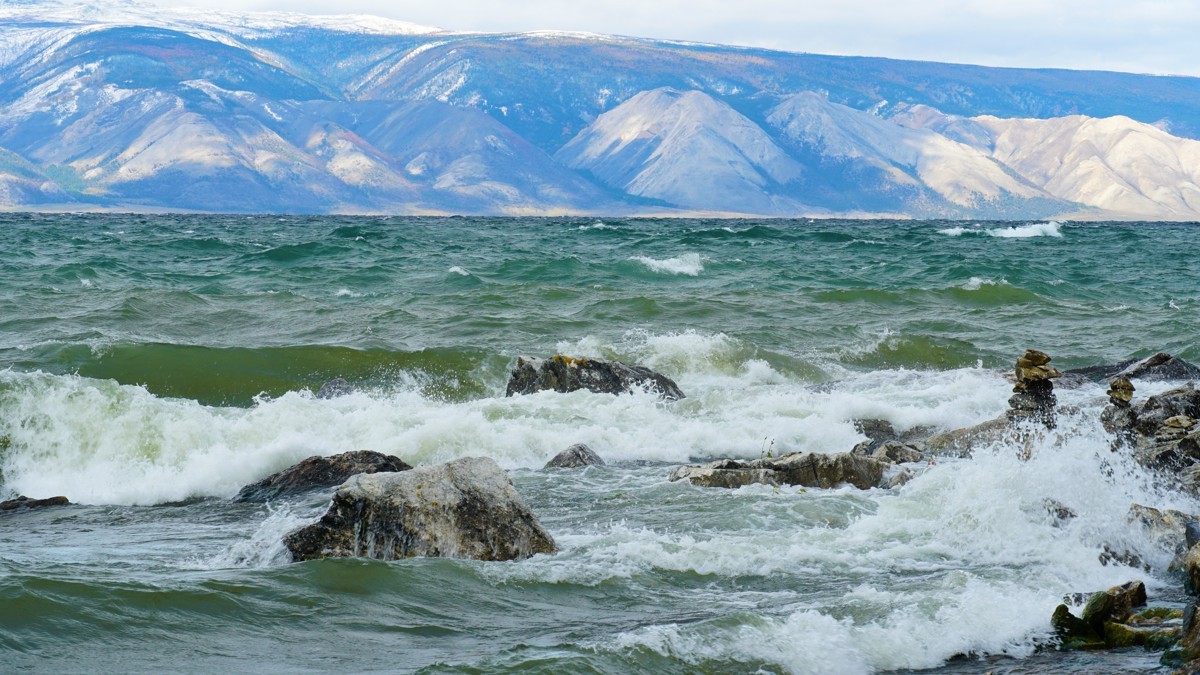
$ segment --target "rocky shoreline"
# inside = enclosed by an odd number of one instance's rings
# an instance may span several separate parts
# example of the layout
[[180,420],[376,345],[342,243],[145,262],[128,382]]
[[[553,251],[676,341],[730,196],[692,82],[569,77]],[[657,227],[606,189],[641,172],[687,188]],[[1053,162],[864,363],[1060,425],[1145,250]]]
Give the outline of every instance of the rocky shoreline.
[[[1085,382],[1107,381],[1107,401],[1098,419],[1111,438],[1107,452],[1123,454],[1150,470],[1162,486],[1200,497],[1200,393],[1192,382],[1139,400],[1138,382],[1182,380],[1200,376],[1200,367],[1164,354],[1108,366],[1059,371],[1047,353],[1031,349],[1016,360],[1012,372],[1013,392],[1004,415],[971,427],[945,430],[915,429],[899,434],[887,420],[863,419],[853,421],[866,440],[844,452],[793,452],[774,457],[768,450],[756,459],[728,458],[672,468],[666,479],[704,489],[735,489],[755,484],[812,488],[898,489],[943,457],[968,458],[978,449],[1001,444],[1028,461],[1037,437],[1055,432],[1060,415],[1079,412],[1059,406],[1054,386],[1073,387]],[[294,562],[327,557],[365,557],[392,560],[418,556],[457,557],[488,561],[515,560],[559,550],[552,536],[539,522],[503,470],[491,458],[468,457],[437,465],[413,467],[398,457],[365,450],[330,456],[315,456],[240,489],[233,502],[261,503],[331,489],[330,507],[320,519],[287,534],[283,540]],[[1162,663],[1183,673],[1200,673],[1200,516],[1132,503],[1126,521],[1175,557],[1165,575],[1193,595],[1186,607],[1155,605],[1140,581],[1067,595],[1048,620],[1058,638],[1046,648],[1069,650],[1142,648],[1162,652]],[[647,391],[668,405],[686,397],[674,381],[645,367],[558,355],[547,359],[519,358],[507,385],[507,396],[585,390],[612,396]],[[589,470],[606,464],[596,452],[581,442],[558,453],[542,470]],[[24,496],[0,503],[3,515],[72,504],[64,497],[33,499]],[[1149,568],[1135,553],[1106,546],[1100,562]],[[1072,506],[1048,494],[1043,504],[1052,519],[1063,523],[1077,517]],[[339,378],[321,388],[320,400],[352,393],[354,387]]]

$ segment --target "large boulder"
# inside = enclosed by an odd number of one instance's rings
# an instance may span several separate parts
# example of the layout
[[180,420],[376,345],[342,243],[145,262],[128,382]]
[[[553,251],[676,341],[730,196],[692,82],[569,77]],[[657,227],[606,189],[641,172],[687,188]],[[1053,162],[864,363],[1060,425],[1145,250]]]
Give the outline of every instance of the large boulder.
[[849,483],[862,490],[879,486],[890,463],[876,458],[852,453],[810,453],[793,453],[776,458],[762,458],[746,462],[731,459],[721,460],[704,465],[678,467],[668,476],[671,481],[686,480],[698,486],[734,488],[755,483],[830,488]]
[[579,443],[571,446],[554,457],[546,464],[544,468],[582,468],[588,466],[602,466],[606,463],[586,444]]
[[935,455],[944,455],[962,457],[969,457],[976,447],[989,445],[1011,437],[1011,427],[1007,417],[999,417],[971,427],[946,431],[932,435],[923,442],[925,452]]
[[398,457],[367,450],[342,453],[328,457],[316,456],[310,457],[282,471],[242,488],[233,500],[239,502],[263,502],[281,497],[339,485],[355,474],[406,471],[413,468]]
[[65,496],[58,496],[41,499],[33,499],[26,496],[19,496],[13,499],[0,502],[0,512],[33,509],[57,506],[69,505],[71,504]]
[[473,457],[398,473],[358,474],[339,487],[326,514],[319,521],[286,535],[285,544],[296,561],[333,557],[367,557],[389,560],[420,556],[465,558],[489,561],[523,559],[538,553],[554,553],[558,548],[514,488],[506,473],[492,459]]
[[686,396],[671,379],[643,366],[629,366],[618,362],[595,359],[579,359],[558,354],[550,359],[519,357],[511,373],[505,395],[528,394],[549,390],[564,393],[584,389],[597,393],[620,394],[641,390],[651,391],[668,400],[682,399]]

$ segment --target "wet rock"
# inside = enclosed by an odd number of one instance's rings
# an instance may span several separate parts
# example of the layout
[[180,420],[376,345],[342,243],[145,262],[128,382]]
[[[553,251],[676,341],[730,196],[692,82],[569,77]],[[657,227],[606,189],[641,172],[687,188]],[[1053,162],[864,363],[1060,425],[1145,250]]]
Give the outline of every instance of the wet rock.
[[1111,381],[1109,388],[1106,392],[1112,405],[1119,407],[1126,408],[1130,406],[1135,388],[1128,377],[1122,376]]
[[1101,414],[1101,422],[1106,431],[1116,436],[1125,444],[1130,443],[1136,434],[1137,414],[1131,407],[1111,404],[1104,408]]
[[1057,400],[1053,393],[1053,379],[1061,376],[1060,372],[1049,364],[1051,359],[1046,353],[1030,348],[1015,364],[1015,379],[1014,394],[1009,400],[1010,408],[1006,416],[1012,422],[1035,421],[1051,427],[1056,423],[1054,410]]
[[1062,524],[1078,516],[1075,511],[1059,501],[1049,498],[1044,498],[1042,502],[1043,507],[1050,516],[1055,520],[1056,524]]
[[1106,646],[1103,635],[1095,631],[1085,622],[1072,614],[1066,604],[1060,604],[1056,608],[1051,618],[1051,624],[1060,640],[1061,648],[1065,650],[1094,649],[1101,649]]
[[893,440],[887,441],[864,441],[851,450],[852,454],[871,457],[893,464],[917,462],[924,460],[924,454],[916,447]]
[[397,457],[376,452],[363,450],[344,453],[327,457],[317,456],[310,457],[289,468],[242,488],[233,500],[239,502],[262,502],[311,490],[339,485],[355,474],[368,473],[409,471],[412,467]]
[[1155,435],[1161,425],[1171,418],[1182,415],[1195,419],[1200,417],[1200,391],[1189,385],[1149,397],[1137,411],[1137,420],[1134,429],[1141,435],[1150,437]]
[[606,463],[587,445],[580,443],[571,446],[557,455],[546,464],[544,468],[580,468],[588,466],[602,466]]
[[64,496],[58,496],[41,499],[33,499],[26,496],[19,496],[13,499],[0,502],[0,512],[44,508],[48,507],[69,505],[72,503]]
[[554,553],[557,545],[534,516],[503,470],[490,458],[473,457],[397,473],[358,474],[337,489],[328,512],[317,522],[286,535],[285,544],[296,561],[330,557],[367,557],[389,560],[419,556],[465,558],[489,561],[523,559],[538,553]]
[[344,379],[339,377],[330,380],[323,384],[314,396],[319,399],[331,399],[352,393],[356,390],[349,382]]
[[972,427],[947,431],[935,434],[926,439],[923,444],[926,453],[937,455],[947,455],[961,457],[969,457],[975,447],[987,445],[1000,441],[1007,437],[1009,433],[1009,423],[1007,417],[999,417]]
[[886,420],[878,419],[859,419],[853,421],[855,428],[872,441],[881,442],[898,439],[898,436],[892,424]]
[[884,478],[879,482],[879,487],[883,489],[893,489],[902,486],[906,484],[916,477],[916,473],[911,469],[907,467],[893,467],[885,471]]
[[598,393],[621,394],[643,389],[657,393],[664,399],[677,400],[686,396],[671,379],[643,366],[629,366],[618,362],[595,359],[578,359],[562,355],[557,355],[549,359],[519,357],[510,375],[505,395],[528,394],[549,390],[565,393],[582,389]]
[[1144,605],[1147,600],[1144,584],[1139,581],[1132,581],[1092,595],[1082,610],[1081,618],[1076,618],[1065,604],[1057,606],[1051,621],[1065,649],[1121,648],[1136,645],[1144,645],[1163,631],[1144,617],[1135,617],[1134,608]]
[[1127,520],[1130,524],[1140,528],[1150,541],[1160,549],[1177,555],[1186,550],[1187,530],[1189,524],[1198,521],[1197,516],[1174,510],[1163,510],[1132,503],[1127,515]]
[[1162,380],[1184,380],[1200,378],[1200,367],[1165,353],[1159,353],[1143,359],[1132,359],[1113,365],[1104,365],[1068,370],[1066,374],[1079,375],[1099,381],[1120,377],[1149,381]]
[[670,481],[686,480],[698,486],[732,488],[755,483],[830,488],[847,483],[863,489],[879,486],[888,463],[874,458],[850,453],[793,453],[776,458],[766,458],[745,462],[734,460],[722,460],[699,466],[681,466],[668,477]]

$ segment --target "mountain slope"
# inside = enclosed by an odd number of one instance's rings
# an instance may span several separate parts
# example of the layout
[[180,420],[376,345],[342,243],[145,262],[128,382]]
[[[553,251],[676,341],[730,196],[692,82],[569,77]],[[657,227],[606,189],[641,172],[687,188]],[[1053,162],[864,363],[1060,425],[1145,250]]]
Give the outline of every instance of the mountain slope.
[[1091,217],[1200,218],[1195,135],[1200,135],[1200,79],[1070,71],[1003,69],[816,55],[570,33],[484,34],[459,33],[374,18],[180,11],[117,0],[108,3],[10,2],[0,6],[0,197],[7,208],[92,207],[258,211],[521,214],[710,212],[777,216],[834,214],[1033,218],[1085,212]]

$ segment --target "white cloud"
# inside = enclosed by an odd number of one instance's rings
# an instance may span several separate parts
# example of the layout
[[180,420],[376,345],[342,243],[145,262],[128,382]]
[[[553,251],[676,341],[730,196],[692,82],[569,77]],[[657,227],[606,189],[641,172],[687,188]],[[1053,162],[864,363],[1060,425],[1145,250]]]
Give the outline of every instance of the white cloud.
[[[743,0],[737,4],[724,0],[613,0],[603,3],[564,3],[559,0],[530,0],[502,3],[473,0],[440,0],[436,2],[404,0],[208,0],[206,7],[234,10],[293,11],[315,14],[366,13],[449,29],[494,32],[559,29],[754,46],[820,53],[865,55],[1016,67],[1057,67],[1200,75],[1200,60],[1195,40],[1200,31],[1200,3],[1192,0],[852,0],[829,1]],[[183,6],[199,2],[155,0],[161,6]]]

